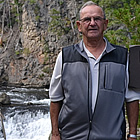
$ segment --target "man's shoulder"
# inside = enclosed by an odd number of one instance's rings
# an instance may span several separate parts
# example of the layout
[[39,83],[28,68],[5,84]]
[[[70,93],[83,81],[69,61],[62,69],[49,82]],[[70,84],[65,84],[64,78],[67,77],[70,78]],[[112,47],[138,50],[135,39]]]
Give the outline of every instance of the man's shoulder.
[[111,44],[113,47],[126,50],[128,49],[124,46],[117,45],[115,44]]
[[77,62],[79,61],[80,62],[87,62],[87,60],[84,56],[83,58],[83,55],[81,55],[79,42],[78,44],[75,44],[67,46],[62,49],[62,57],[63,63],[68,62],[72,62],[70,63]]
[[67,46],[66,46],[62,48],[62,50],[66,50],[75,49],[73,48],[79,44],[72,44]]
[[62,54],[67,54],[65,55],[71,54],[75,52],[77,52],[77,48],[79,47],[76,47],[80,45],[78,44],[73,44],[62,48]]
[[111,44],[114,48],[124,51],[122,50],[127,51],[129,50],[126,48],[126,47],[118,45],[112,44]]

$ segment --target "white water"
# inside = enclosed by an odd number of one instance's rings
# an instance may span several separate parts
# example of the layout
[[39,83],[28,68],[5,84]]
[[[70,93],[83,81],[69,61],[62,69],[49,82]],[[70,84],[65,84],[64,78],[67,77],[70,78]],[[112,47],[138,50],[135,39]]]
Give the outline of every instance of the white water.
[[[12,118],[6,118],[7,122],[4,123],[6,134],[6,136],[7,140],[48,140],[48,135],[49,137],[51,127],[50,126],[50,121],[49,114],[43,115],[43,114],[39,112],[37,115],[38,116],[31,116],[31,114],[24,114],[21,118],[19,118],[16,120],[15,120]],[[22,118],[22,117],[24,118],[24,122]]]
[[[44,113],[42,108],[41,111],[38,111],[30,112],[27,107],[27,110],[25,106],[22,111],[19,107],[18,109],[15,107],[11,107],[7,112],[4,116],[5,117],[4,124],[6,136],[6,140],[48,140],[49,135],[51,130],[50,115],[50,113]],[[32,102],[33,104],[37,104],[50,105],[50,100],[48,99],[44,99],[38,100],[34,98],[29,102]],[[29,101],[24,101],[22,100],[24,104],[28,103]],[[10,92],[6,92],[10,95],[12,95],[12,93]],[[4,138],[0,138],[0,140],[4,140]],[[15,99],[16,101],[20,99]]]

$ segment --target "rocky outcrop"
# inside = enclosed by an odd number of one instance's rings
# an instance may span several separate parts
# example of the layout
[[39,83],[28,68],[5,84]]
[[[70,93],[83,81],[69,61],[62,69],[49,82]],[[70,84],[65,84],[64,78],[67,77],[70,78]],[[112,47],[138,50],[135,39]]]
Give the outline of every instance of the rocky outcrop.
[[2,93],[1,95],[0,93],[0,104],[5,105],[11,104],[10,98],[11,97],[6,94],[7,93]]
[[[4,29],[3,43],[0,48],[0,85],[9,85],[29,87],[45,87],[49,85],[52,73],[56,58],[62,47],[78,42],[79,38],[79,35],[75,26],[75,22],[78,16],[78,10],[83,2],[82,0],[79,1],[75,0],[62,1],[54,0],[56,1],[46,0],[25,0],[24,3],[20,0],[16,4],[14,0],[9,0],[13,4],[9,10],[9,5],[8,1],[5,1],[5,5],[1,2],[0,9],[0,23],[2,23],[2,18],[4,6],[6,7],[5,14],[5,20]],[[12,17],[12,12],[15,8],[20,11],[21,9],[20,15],[11,18],[16,18],[13,24],[9,15],[10,11]],[[8,27],[8,23],[11,23],[11,28]],[[63,21],[67,21],[66,23]],[[53,17],[56,16],[56,18]]]

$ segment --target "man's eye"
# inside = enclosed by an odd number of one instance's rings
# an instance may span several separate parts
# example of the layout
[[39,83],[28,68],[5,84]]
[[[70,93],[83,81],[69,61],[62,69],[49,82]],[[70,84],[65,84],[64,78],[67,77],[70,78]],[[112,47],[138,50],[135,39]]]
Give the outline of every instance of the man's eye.
[[102,19],[99,17],[95,17],[94,20],[96,21],[100,21]]
[[91,18],[85,18],[84,21],[86,22],[91,21]]

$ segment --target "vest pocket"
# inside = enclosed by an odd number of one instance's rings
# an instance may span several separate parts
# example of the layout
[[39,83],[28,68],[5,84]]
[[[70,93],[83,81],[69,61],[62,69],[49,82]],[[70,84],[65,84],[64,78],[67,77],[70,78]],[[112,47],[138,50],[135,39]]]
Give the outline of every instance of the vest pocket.
[[124,92],[125,86],[125,76],[126,78],[125,66],[121,64],[117,64],[112,62],[113,63],[106,64],[104,70],[105,71],[104,74],[105,74],[104,77],[104,88],[108,90],[116,91],[117,92],[122,92],[120,93]]

